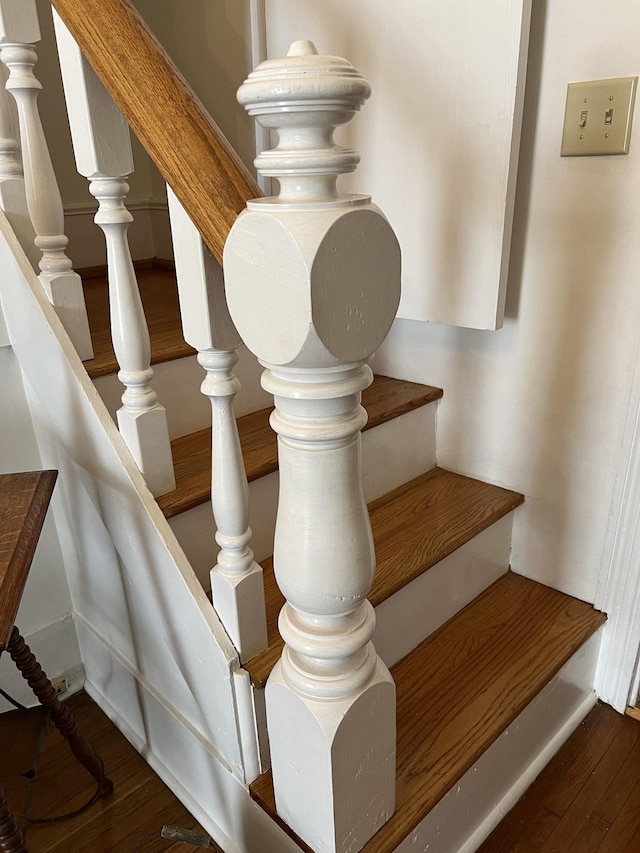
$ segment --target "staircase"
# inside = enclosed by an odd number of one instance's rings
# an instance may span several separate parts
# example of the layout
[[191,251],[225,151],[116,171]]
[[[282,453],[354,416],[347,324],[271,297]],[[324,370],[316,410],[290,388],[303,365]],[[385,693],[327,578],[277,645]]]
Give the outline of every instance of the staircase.
[[[376,235],[362,261],[363,282],[377,281],[382,320],[374,318],[352,269],[354,308],[344,309],[357,334],[369,335],[362,353],[335,362],[321,312],[331,313],[332,299],[320,300],[307,324],[319,336],[292,355],[268,357],[265,386],[275,388],[275,415],[258,385],[259,365],[242,346],[238,372],[246,389],[238,398],[238,435],[249,485],[253,550],[265,576],[266,648],[254,655],[233,646],[229,624],[206,598],[217,551],[211,497],[212,439],[209,402],[197,390],[207,368],[204,387],[214,405],[235,395],[230,356],[221,368],[214,358],[232,353],[235,327],[202,331],[197,322],[205,310],[181,318],[189,340],[198,339],[199,358],[183,339],[174,277],[167,265],[138,264],[137,287],[126,249],[125,171],[87,166],[125,300],[140,291],[149,331],[154,391],[149,386],[144,337],[138,323],[132,344],[119,347],[132,366],[120,370],[132,398],[122,432],[135,456],[140,397],[151,401],[143,412],[161,420],[176,486],[150,492],[113,422],[122,392],[107,329],[107,284],[96,272],[83,283],[94,357],[82,365],[40,287],[8,223],[0,216],[0,291],[10,340],[42,406],[42,428],[65,490],[68,525],[79,555],[69,570],[80,640],[87,667],[88,689],[226,851],[333,850],[322,822],[334,810],[348,815],[350,794],[361,772],[374,780],[364,793],[372,795],[365,821],[380,831],[340,841],[343,851],[474,851],[595,702],[592,686],[603,616],[588,605],[508,571],[512,520],[523,495],[437,467],[437,407],[441,390],[381,375],[361,395],[369,417],[363,435],[364,487],[378,563],[368,608],[361,587],[336,595],[308,633],[309,649],[294,647],[303,634],[277,586],[271,560],[278,489],[278,451],[270,417],[280,434],[288,475],[304,441],[308,458],[335,455],[346,463],[316,483],[325,507],[335,498],[349,508],[361,498],[357,482],[349,493],[345,468],[358,469],[359,394],[368,376],[363,363],[392,314],[394,276],[398,273],[393,233],[366,199],[335,196],[335,173],[355,168],[354,153],[320,147],[320,157],[334,157],[313,189],[320,212],[354,208],[362,224],[354,237],[336,213],[333,251],[346,251],[360,233]],[[279,616],[288,647],[318,666],[301,674],[321,686],[335,676],[355,678],[373,653],[367,632],[375,626],[375,687],[384,687],[384,700],[368,697],[363,715],[357,688],[347,695],[357,762],[341,764],[351,741],[309,738],[309,767],[334,778],[341,793],[309,814],[304,841],[290,828],[314,799],[315,778],[305,775],[274,794],[270,768],[288,731],[305,742],[307,732],[269,711],[269,685],[278,684],[283,643],[276,623]],[[227,283],[237,325],[264,345],[267,310],[247,327],[248,304],[236,286],[250,252],[269,256],[259,238],[239,252],[237,232]],[[306,62],[334,80],[336,67],[354,90],[346,96],[347,113],[366,96],[366,84],[346,62],[318,56],[304,42],[270,74]],[[393,688],[384,667],[390,667],[396,692],[395,812],[392,789],[377,803],[376,769],[388,774],[393,756],[383,756],[384,767],[356,766],[359,755],[375,756],[383,722],[385,743],[393,744],[394,723],[387,712]],[[198,157],[216,159],[199,147],[183,202],[199,208],[194,218],[214,253],[222,250],[217,208],[198,191]],[[252,561],[237,469],[229,475],[241,518],[239,533],[217,532],[221,550]],[[328,574],[336,571],[334,532],[340,526],[345,553],[368,529],[355,510],[328,530]],[[214,184],[229,221],[255,187],[241,174],[227,194],[225,183]],[[108,5],[119,6],[134,30],[139,26],[124,0],[102,1],[77,19],[80,29],[98,27]],[[305,704],[321,717],[344,713],[341,694],[321,694]],[[132,93],[134,121],[144,136],[148,101],[142,84]],[[228,438],[215,449],[214,474],[234,448]],[[171,108],[189,110],[188,99],[178,86]],[[156,154],[180,176],[165,143]],[[57,0],[56,7],[73,19],[74,0]],[[361,570],[366,542],[345,570]],[[264,618],[238,594],[237,609]],[[345,612],[328,607],[354,598],[355,610]],[[239,230],[260,219],[259,201]],[[304,538],[287,558],[292,564],[304,550]],[[188,256],[206,257],[198,238]],[[33,354],[30,339],[40,339],[43,356]],[[154,466],[166,445],[146,456]],[[322,233],[314,261],[328,244]],[[296,511],[296,494],[288,494],[290,512]],[[310,98],[320,92],[311,75]],[[199,305],[214,302],[208,290]],[[280,342],[285,350],[294,332]]]
[[[376,578],[369,597],[377,612],[376,648],[391,670],[398,692],[397,802],[395,815],[363,849],[383,853],[398,849],[471,850],[505,812],[596,698],[583,688],[595,658],[597,639],[589,641],[604,621],[604,616],[581,602],[508,571],[511,521],[523,495],[434,467],[369,502],[377,559]],[[385,423],[391,430],[380,438],[368,464],[384,468],[385,443],[394,444],[402,422],[422,410],[422,423],[413,422],[410,437],[414,446],[435,430],[435,409],[442,390],[378,375],[363,396],[372,435]],[[150,322],[154,365],[173,359],[189,378],[189,351],[183,340],[172,272],[139,265],[138,278],[148,318],[161,317],[161,332]],[[167,519],[172,519],[210,501],[211,429],[205,428],[172,440],[177,489],[157,499]],[[268,423],[269,407],[237,418],[248,479],[253,483],[277,471],[276,438]],[[269,647],[245,664],[258,699],[283,648],[276,621],[284,600],[276,585],[271,558],[263,559]],[[107,300],[105,279],[88,280],[85,290],[96,359],[86,364],[89,375],[104,376],[108,368],[107,317],[99,302]],[[277,815],[269,770],[250,784],[251,796],[303,851],[311,850]],[[543,734],[542,758],[535,757],[541,744],[530,733],[539,719],[557,729]],[[479,813],[490,814],[490,824],[460,825],[461,810],[473,821]],[[523,771],[524,756],[535,765]],[[263,763],[268,764],[268,749],[263,745]]]

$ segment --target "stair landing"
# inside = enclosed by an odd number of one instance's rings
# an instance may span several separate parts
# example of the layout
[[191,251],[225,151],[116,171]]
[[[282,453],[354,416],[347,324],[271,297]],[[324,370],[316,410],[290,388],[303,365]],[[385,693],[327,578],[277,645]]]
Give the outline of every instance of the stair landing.
[[[365,847],[363,853],[390,853],[415,829],[429,812],[506,729],[583,644],[607,619],[591,606],[511,572],[503,577],[391,669],[397,688],[397,720],[398,728],[396,813]],[[276,814],[271,775],[267,772],[251,785],[252,797],[291,834]],[[296,837],[297,844],[306,852],[310,849]]]

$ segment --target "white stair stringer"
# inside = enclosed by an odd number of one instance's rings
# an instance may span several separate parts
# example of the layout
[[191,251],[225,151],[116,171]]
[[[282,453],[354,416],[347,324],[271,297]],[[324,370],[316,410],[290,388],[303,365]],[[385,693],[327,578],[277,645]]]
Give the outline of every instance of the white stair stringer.
[[[0,294],[11,344],[22,369],[44,464],[60,470],[52,508],[58,529],[81,640],[81,650],[89,682],[101,686],[101,695],[108,704],[112,686],[115,691],[118,666],[132,675],[126,694],[117,696],[118,719],[133,729],[140,716],[145,720],[144,691],[151,693],[162,710],[160,718],[176,722],[207,748],[209,756],[241,785],[245,780],[233,677],[239,666],[238,657],[171,530],[150,492],[40,285],[4,215],[0,211]],[[186,790],[195,782],[189,765],[168,769]],[[167,726],[166,739],[173,735]]]
[[[435,466],[436,402],[432,402],[364,432],[362,436],[362,445],[365,499],[370,502]],[[189,561],[205,588],[210,588],[209,572],[216,560],[218,550],[214,537],[216,531],[210,501],[171,518],[169,522]],[[257,561],[261,561],[273,554],[273,539],[278,498],[278,473],[274,472],[250,483],[250,523],[253,534],[251,546]]]

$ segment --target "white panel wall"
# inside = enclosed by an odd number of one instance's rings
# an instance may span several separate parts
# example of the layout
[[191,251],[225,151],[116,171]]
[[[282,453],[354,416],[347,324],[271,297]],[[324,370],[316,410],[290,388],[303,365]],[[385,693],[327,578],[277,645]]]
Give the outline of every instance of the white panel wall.
[[637,365],[640,319],[640,193],[640,123],[637,116],[629,156],[560,159],[559,153],[567,82],[639,74],[640,5],[634,0],[567,0],[534,5],[524,125],[505,328],[494,335],[399,320],[376,362],[377,370],[443,386],[445,394],[439,409],[438,457],[442,465],[523,491],[528,499],[515,518],[512,564],[517,571],[592,602],[601,562],[633,372]]
[[398,316],[483,329],[501,327],[508,263],[530,0],[494,0],[490,4],[460,0],[397,0],[392,5],[384,0],[319,0],[303,3],[292,0],[266,0],[267,45],[269,57],[284,55],[293,39],[312,38],[320,52],[347,57],[372,84],[373,96],[343,135],[344,142],[359,151],[363,161],[353,179],[343,179],[343,188],[372,194],[397,232],[403,252],[403,293]]

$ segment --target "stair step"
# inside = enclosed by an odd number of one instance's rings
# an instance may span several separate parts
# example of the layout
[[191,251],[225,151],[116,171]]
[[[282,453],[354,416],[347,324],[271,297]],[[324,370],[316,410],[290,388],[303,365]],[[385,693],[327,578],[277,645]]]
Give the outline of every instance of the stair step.
[[[156,266],[158,261],[138,261],[135,265],[139,288],[149,329],[151,345],[151,363],[155,364],[194,355],[195,351],[183,340],[175,274],[172,270]],[[111,340],[108,289],[106,276],[97,276],[93,273],[83,277],[84,292],[95,358],[83,363],[91,379],[117,373],[118,367]]]
[[[207,428],[171,441],[177,489],[159,498],[158,503],[168,519],[210,500],[211,479],[211,429]],[[377,375],[372,385],[363,392],[363,404],[367,410],[369,419],[365,429],[369,429],[393,419],[436,400],[442,396],[441,389]],[[252,481],[277,470],[277,439],[269,424],[271,409],[267,408],[238,418],[238,426],[248,480]]]
[[[401,843],[539,693],[589,637],[605,622],[606,617],[588,604],[509,572],[391,669],[397,688],[397,719],[398,723],[396,812],[392,818],[366,845],[363,853],[390,853]],[[268,772],[251,784],[251,796],[276,820],[284,826],[276,815],[271,776]],[[309,848],[297,839],[303,851]]]
[[[369,504],[377,562],[375,581],[368,597],[375,607],[522,503],[524,499],[521,494],[444,470],[435,468]],[[255,686],[264,687],[269,674],[280,656],[283,644],[277,629],[277,618],[285,601],[276,584],[271,558],[262,562],[264,571],[269,647],[246,664]]]

